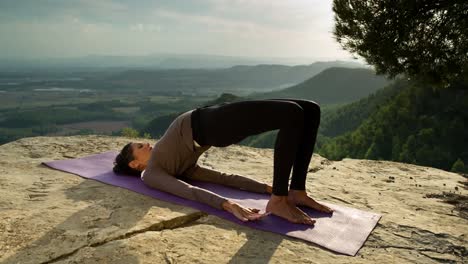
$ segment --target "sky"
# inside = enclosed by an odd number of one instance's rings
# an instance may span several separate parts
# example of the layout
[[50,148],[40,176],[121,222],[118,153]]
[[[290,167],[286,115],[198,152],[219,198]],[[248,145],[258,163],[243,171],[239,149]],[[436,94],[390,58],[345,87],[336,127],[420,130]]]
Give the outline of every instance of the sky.
[[334,24],[332,8],[332,0],[149,0],[0,0],[0,57],[28,58],[61,57],[78,57],[90,55],[108,55],[137,56],[153,54],[204,54],[252,57],[277,57],[281,58],[304,57],[320,60],[352,60],[351,54],[343,50],[335,40],[332,33]]

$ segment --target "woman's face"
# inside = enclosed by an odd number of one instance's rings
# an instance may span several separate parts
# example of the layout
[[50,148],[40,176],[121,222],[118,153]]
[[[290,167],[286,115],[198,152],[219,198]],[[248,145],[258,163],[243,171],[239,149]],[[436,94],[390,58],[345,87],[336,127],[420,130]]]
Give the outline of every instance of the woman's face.
[[129,166],[135,169],[142,171],[146,168],[147,163],[150,157],[152,148],[150,144],[148,143],[138,143],[136,142],[131,144],[131,148],[133,152],[132,152],[135,159],[129,163]]

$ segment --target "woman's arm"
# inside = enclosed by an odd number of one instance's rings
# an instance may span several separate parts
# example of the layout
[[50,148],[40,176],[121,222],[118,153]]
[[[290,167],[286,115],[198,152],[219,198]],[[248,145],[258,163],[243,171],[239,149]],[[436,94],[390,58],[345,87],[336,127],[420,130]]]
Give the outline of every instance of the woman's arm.
[[196,164],[193,168],[187,171],[185,175],[188,178],[196,180],[210,182],[232,187],[253,192],[262,193],[271,193],[271,186],[261,182],[239,175],[232,174],[228,174],[221,172],[202,167]]
[[191,185],[183,181],[178,179],[174,176],[169,174],[163,170],[155,170],[149,171],[147,170],[143,176],[143,180],[146,185],[152,188],[156,189],[173,194],[177,196],[192,200],[198,201],[219,209],[224,209],[222,205],[227,199],[207,190]]
[[163,170],[147,171],[143,177],[145,184],[152,188],[167,192],[187,199],[198,201],[219,209],[226,210],[242,221],[255,220],[259,219],[265,216],[267,214],[259,214],[259,209],[241,207],[242,206],[223,197],[209,191],[189,184],[169,174]]

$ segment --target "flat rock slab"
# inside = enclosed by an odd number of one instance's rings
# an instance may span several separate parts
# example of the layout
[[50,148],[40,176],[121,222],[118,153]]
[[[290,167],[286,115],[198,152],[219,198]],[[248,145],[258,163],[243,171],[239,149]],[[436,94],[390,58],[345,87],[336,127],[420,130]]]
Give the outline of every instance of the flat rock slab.
[[[466,198],[466,179],[461,175],[432,168],[393,162],[346,159],[339,161],[330,161],[314,154],[309,170],[307,185],[308,192],[316,199],[383,214],[382,218],[356,257],[339,255],[308,242],[238,225],[193,209],[157,200],[125,189],[119,188],[46,167],[41,162],[59,159],[80,157],[112,150],[119,151],[129,141],[149,142],[154,145],[156,140],[103,136],[74,136],[70,137],[41,137],[25,138],[0,146],[0,263],[229,263],[461,263],[467,261],[467,221],[453,205],[436,198],[429,198],[425,195],[447,192]],[[200,157],[199,164],[229,173],[236,173],[271,183],[273,170],[273,150],[234,145],[224,148],[211,148]]]

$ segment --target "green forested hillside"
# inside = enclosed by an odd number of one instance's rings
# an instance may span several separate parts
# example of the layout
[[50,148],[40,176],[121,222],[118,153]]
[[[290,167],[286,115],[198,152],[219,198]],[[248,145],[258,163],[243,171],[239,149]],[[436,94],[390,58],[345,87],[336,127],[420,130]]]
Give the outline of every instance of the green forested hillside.
[[253,98],[299,98],[312,100],[320,104],[328,104],[349,103],[363,98],[387,85],[390,81],[383,77],[375,75],[374,71],[367,69],[354,69],[333,67],[325,70],[305,81],[297,85],[278,91],[252,95]]
[[408,82],[404,80],[397,80],[391,84],[360,100],[329,111],[329,109],[322,110],[321,122],[319,132],[325,136],[330,137],[334,137],[353,130],[357,128],[360,124],[383,105],[393,98],[400,90],[408,85]]
[[319,149],[321,154],[331,159],[341,159],[346,157],[355,158],[393,160],[450,170],[455,166],[460,171],[467,170],[459,164],[468,164],[468,133],[466,125],[468,121],[468,95],[465,84],[454,85],[446,89],[432,89],[416,82],[411,82],[393,99],[382,105],[355,130],[330,140]]

